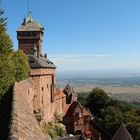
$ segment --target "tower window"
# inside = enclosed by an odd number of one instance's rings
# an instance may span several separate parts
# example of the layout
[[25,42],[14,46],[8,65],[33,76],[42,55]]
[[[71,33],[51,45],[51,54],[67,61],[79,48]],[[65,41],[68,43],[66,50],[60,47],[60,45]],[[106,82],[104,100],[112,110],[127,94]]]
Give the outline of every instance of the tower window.
[[43,96],[41,101],[42,103],[43,105]]
[[51,84],[51,90],[50,88],[51,92],[51,102],[54,102],[54,85]]
[[44,88],[42,86],[41,90],[44,91]]

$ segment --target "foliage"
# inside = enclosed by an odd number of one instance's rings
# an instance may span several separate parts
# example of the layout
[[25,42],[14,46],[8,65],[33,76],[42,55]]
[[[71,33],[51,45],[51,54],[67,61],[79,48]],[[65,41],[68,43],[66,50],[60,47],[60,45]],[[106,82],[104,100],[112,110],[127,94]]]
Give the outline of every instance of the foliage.
[[[6,30],[6,18],[2,17],[2,16],[4,12],[4,11],[1,7],[0,9],[0,29],[4,31]],[[0,0],[0,4],[1,4],[1,0]]]
[[[122,122],[123,121],[131,135],[132,135],[133,139],[138,140],[140,139],[140,135],[139,137],[140,131],[140,108],[139,108],[133,104],[114,100],[107,96],[107,95],[104,90],[97,88],[93,88],[89,95],[90,96],[83,95],[83,93],[82,93],[79,101],[82,101],[84,100],[84,102],[90,110],[94,116],[96,122],[99,124],[109,132],[113,135],[114,135],[121,124]],[[81,99],[82,97],[82,100]]]
[[6,34],[6,30],[5,26],[6,26],[5,18],[2,17],[3,12],[4,11],[0,10],[0,84],[1,82],[0,87],[0,98],[8,91],[9,87],[11,87],[14,81],[14,75],[13,77],[14,69],[14,68],[12,60],[13,55],[12,50],[12,42],[9,37],[7,33]]
[[61,115],[59,115],[56,111],[54,114],[54,122],[57,123],[61,122],[61,117],[62,119]]
[[14,73],[14,68],[12,60],[12,56],[5,57],[7,56],[3,55],[0,55],[0,63],[1,61],[0,68],[0,84],[1,82],[0,87],[0,98],[4,95],[13,84],[15,80]]
[[57,123],[54,127],[55,133],[56,131],[57,136],[62,137],[66,134],[66,132],[63,127],[58,124]]
[[66,131],[65,130],[62,126],[61,124],[57,123],[48,122],[47,124],[45,123],[43,124],[42,129],[44,133],[48,133],[51,137],[53,139],[58,137],[62,137],[66,135]]
[[28,77],[29,69],[28,61],[27,58],[24,53],[20,51],[14,52],[13,49],[13,45],[11,40],[9,36],[6,31],[6,18],[3,17],[3,11],[4,10],[0,9],[0,100],[6,92],[7,92],[10,87],[12,87],[15,81],[19,81],[24,79]]
[[29,73],[29,69],[28,58],[23,52],[24,51],[19,50],[19,51],[14,52],[14,56],[13,60],[15,68],[15,78],[17,82],[18,82],[27,78]]
[[77,99],[81,104],[82,105],[85,107],[87,106],[87,100],[86,99],[89,95],[89,93],[81,92],[82,93],[77,93]]
[[111,100],[107,95],[102,89],[96,87],[95,89],[94,87],[87,98],[87,106],[90,110],[92,113],[93,114],[96,116],[100,116],[101,110],[102,109],[106,108],[106,107],[110,101]]
[[119,126],[120,126],[122,118],[122,115],[120,111],[114,107],[110,106],[109,106],[105,109],[101,109],[101,114],[102,114],[99,121],[97,121],[100,125],[104,125],[104,129],[105,128],[112,134],[114,134]]

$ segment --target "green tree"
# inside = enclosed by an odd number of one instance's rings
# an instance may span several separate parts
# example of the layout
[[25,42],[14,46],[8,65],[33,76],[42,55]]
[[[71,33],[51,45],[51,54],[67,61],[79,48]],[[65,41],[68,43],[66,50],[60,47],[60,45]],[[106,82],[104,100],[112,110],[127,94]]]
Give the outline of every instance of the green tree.
[[77,93],[77,99],[81,104],[82,105],[85,107],[87,106],[87,100],[86,100],[89,95],[89,93],[84,92],[81,92]]
[[42,131],[46,134],[47,132],[51,137],[53,139],[60,137],[64,137],[66,135],[66,131],[64,127],[63,128],[62,124],[58,123],[47,122],[49,123],[45,123],[40,127],[42,127]]
[[96,116],[100,116],[101,110],[102,109],[106,108],[110,101],[111,100],[107,95],[104,90],[101,89],[97,87],[95,89],[94,87],[87,98],[87,106],[90,110],[92,114]]
[[13,63],[14,61],[15,75],[15,80],[18,82],[27,78],[29,73],[30,67],[29,69],[28,58],[23,52],[24,51],[19,50],[19,51],[14,52]]
[[14,52],[13,49],[13,45],[11,40],[8,34],[7,35],[6,26],[6,18],[3,17],[3,13],[4,13],[2,9],[0,7],[0,99],[2,98],[4,94],[8,91],[8,89],[12,87],[15,81],[19,81],[24,79],[28,77],[29,69],[28,60],[24,53],[20,51]]
[[125,112],[123,118],[124,118],[124,122],[126,125],[129,131],[135,140],[139,140],[140,138],[140,136],[137,134],[140,134],[140,117],[137,111],[138,110],[133,109],[132,110]]
[[0,84],[1,82],[0,87],[0,100],[2,96],[8,91],[9,87],[11,87],[14,81],[14,74],[13,76],[14,71],[14,67],[12,59],[13,57],[13,53],[12,46],[13,48],[12,41],[11,41],[9,36],[6,32],[6,22],[4,17],[3,19],[3,12],[1,8],[0,11]]
[[119,127],[122,121],[122,114],[120,110],[115,108],[116,107],[109,106],[105,109],[103,109],[101,110],[101,114],[100,118],[97,119],[98,123],[108,130],[108,132],[109,132],[114,135],[116,131]]
[[92,113],[95,117],[95,121],[99,124],[109,132],[113,135],[114,135],[121,124],[123,119],[123,121],[127,128],[130,133],[135,140],[139,140],[140,138],[139,133],[140,135],[140,110],[136,108],[133,104],[114,100],[107,96],[107,95],[103,90],[98,88],[94,88],[90,93],[90,94],[87,98],[87,103],[88,107]]

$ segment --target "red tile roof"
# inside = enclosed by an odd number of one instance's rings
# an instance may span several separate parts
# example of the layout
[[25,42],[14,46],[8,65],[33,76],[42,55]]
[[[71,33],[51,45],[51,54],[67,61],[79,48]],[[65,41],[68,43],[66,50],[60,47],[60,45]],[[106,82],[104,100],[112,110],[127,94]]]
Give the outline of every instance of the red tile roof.
[[61,89],[56,89],[55,98],[56,100],[61,98],[65,98],[66,96]]

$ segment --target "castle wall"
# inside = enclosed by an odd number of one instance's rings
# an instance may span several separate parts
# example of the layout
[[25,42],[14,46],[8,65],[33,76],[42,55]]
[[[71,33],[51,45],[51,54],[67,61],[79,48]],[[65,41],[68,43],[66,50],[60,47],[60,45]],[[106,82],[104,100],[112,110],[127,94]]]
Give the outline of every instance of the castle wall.
[[47,122],[48,122],[52,121],[54,114],[54,113],[56,110],[54,99],[55,93],[55,69],[50,69],[44,68],[46,69],[41,68],[43,69],[32,69],[30,74],[33,81],[35,85],[35,96],[36,96],[34,100],[34,109],[36,112],[40,111],[40,112],[43,117],[42,119]]
[[10,130],[9,139],[12,140],[18,139],[19,140],[44,140],[46,139],[40,128],[38,123],[33,113],[33,107],[32,100],[34,97],[34,89],[33,91],[34,86],[31,80],[29,79],[22,81],[18,83],[15,83],[13,90],[13,97],[12,108],[11,119]]
[[55,102],[56,110],[57,114],[60,114],[58,115],[63,116],[64,114],[64,109],[66,105],[66,97],[62,90],[58,89],[56,89]]

